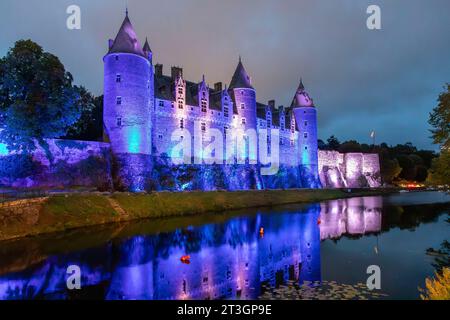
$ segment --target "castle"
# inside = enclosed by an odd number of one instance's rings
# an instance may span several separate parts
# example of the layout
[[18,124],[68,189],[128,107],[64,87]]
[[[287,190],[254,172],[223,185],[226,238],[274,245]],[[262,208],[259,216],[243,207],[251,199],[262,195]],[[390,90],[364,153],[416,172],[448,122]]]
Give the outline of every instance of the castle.
[[[153,53],[147,40],[141,46],[127,13],[115,39],[109,41],[108,51],[104,58],[104,138],[104,142],[46,139],[45,147],[36,142],[36,150],[29,154],[20,155],[5,152],[6,146],[0,144],[0,166],[4,169],[0,175],[0,186],[21,188],[86,187],[102,190],[138,191],[151,190],[161,191],[278,189],[299,188],[339,188],[376,187],[381,186],[379,154],[346,153],[318,150],[316,108],[301,80],[289,107],[276,106],[274,99],[265,104],[257,102],[256,91],[240,58],[228,87],[218,83],[209,88],[204,78],[197,82],[186,81],[182,68],[172,67],[169,75],[164,75],[162,64],[153,65]],[[16,169],[18,163],[23,163],[20,170]]]
[[[109,41],[109,49],[104,58],[104,123],[105,141],[110,143],[114,164],[115,184],[125,189],[139,191],[148,188],[149,177],[159,180],[153,173],[156,166],[175,167],[173,149],[185,139],[189,149],[188,156],[195,160],[196,177],[202,177],[197,184],[187,181],[181,189],[225,189],[302,188],[373,186],[379,186],[379,177],[362,180],[379,172],[378,156],[374,154],[340,154],[336,152],[318,152],[317,119],[315,106],[301,80],[290,106],[276,106],[274,99],[265,104],[257,102],[256,91],[240,58],[229,87],[217,83],[210,89],[204,78],[198,82],[192,82],[185,79],[182,68],[172,66],[170,75],[165,75],[161,64],[153,65],[153,54],[148,41],[141,45],[131,23],[127,12],[126,16],[115,39]],[[262,175],[261,171],[266,163],[261,162],[263,152],[270,156],[275,151],[279,151],[279,164],[277,172],[271,175]],[[209,132],[214,130],[226,138],[223,150],[208,150],[211,139]],[[219,152],[225,156],[208,169],[206,160]],[[255,138],[250,144],[251,133],[267,132],[266,139]],[[173,132],[181,132],[177,141],[173,139]],[[272,140],[273,132],[277,133],[275,146]],[[200,142],[194,141],[195,136],[201,136]],[[194,146],[201,143],[196,152]]]

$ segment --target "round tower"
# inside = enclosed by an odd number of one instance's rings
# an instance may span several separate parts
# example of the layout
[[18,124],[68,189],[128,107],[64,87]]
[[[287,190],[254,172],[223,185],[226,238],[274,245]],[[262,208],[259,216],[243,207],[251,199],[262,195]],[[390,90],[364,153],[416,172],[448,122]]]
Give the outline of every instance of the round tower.
[[299,133],[299,142],[300,170],[302,186],[306,188],[320,188],[321,186],[318,171],[318,148],[317,125],[317,113],[313,101],[305,90],[303,83],[300,80],[300,84],[295,95],[292,103],[295,119]]
[[246,158],[250,164],[256,164],[258,159],[258,149],[257,126],[256,99],[256,94],[255,90],[251,84],[251,80],[244,67],[240,57],[239,62],[231,81],[229,89],[230,96],[233,98],[234,104],[234,108],[237,113],[236,124],[238,129],[241,129],[247,133],[249,137],[250,130],[254,130],[255,140],[257,141],[250,141],[251,145],[247,147],[249,150],[246,154]]
[[152,54],[148,42],[142,48],[127,14],[115,39],[109,41],[109,50],[104,59],[104,123],[105,139],[110,142],[113,156],[113,177],[116,190],[142,191],[146,188],[152,165],[151,155],[152,151],[151,134],[151,113],[153,109],[154,97],[154,80],[152,62]]

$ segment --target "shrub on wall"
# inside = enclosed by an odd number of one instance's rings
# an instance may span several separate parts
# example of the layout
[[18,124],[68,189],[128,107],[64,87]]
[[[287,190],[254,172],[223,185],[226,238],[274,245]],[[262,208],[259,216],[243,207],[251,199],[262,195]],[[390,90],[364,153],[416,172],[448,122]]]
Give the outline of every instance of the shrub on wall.
[[15,154],[7,156],[0,158],[0,178],[1,184],[6,185],[11,185],[19,179],[23,179],[39,174],[42,170],[42,165],[38,162],[34,161],[33,156],[26,154]]

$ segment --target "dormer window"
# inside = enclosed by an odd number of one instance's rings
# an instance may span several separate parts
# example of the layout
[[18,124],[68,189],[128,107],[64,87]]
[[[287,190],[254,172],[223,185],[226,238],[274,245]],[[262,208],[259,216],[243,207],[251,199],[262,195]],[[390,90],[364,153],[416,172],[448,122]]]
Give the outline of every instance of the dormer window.
[[206,113],[207,111],[207,101],[206,99],[202,99],[201,102],[201,112]]

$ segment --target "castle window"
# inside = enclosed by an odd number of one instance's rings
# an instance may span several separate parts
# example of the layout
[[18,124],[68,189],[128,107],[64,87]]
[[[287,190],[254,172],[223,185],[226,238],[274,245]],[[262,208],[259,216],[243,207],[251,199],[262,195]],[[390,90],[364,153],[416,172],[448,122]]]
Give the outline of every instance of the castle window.
[[244,95],[244,91],[242,89],[241,91],[241,95],[243,96]]
[[206,96],[206,94],[203,90],[202,95],[204,99]]
[[306,132],[305,131],[304,136],[305,139],[308,138],[308,133]]
[[242,125],[245,125],[246,123],[246,118],[242,118],[242,122],[241,120]]
[[116,62],[117,61],[119,60],[119,56],[117,54],[115,57]]
[[201,112],[206,113],[207,111],[207,103],[206,99],[202,99],[201,102]]
[[116,103],[117,105],[121,105],[122,103],[122,97],[118,96],[116,99]]
[[228,118],[229,116],[229,111],[228,104],[225,104],[224,107],[224,116]]
[[245,109],[245,104],[243,103],[241,103],[241,109]]
[[119,117],[117,119],[117,126],[119,126],[119,128],[122,124],[122,119],[123,118]]
[[293,146],[294,146],[294,141],[292,138],[290,141],[290,145]]
[[308,121],[304,121],[304,126],[306,127],[308,125]]
[[227,126],[224,126],[224,136],[225,140],[227,137],[227,133],[229,129]]
[[184,129],[184,119],[180,119],[180,121],[179,125],[180,129]]
[[271,128],[271,119],[268,119],[267,122],[267,127],[270,128]]
[[308,148],[309,147],[305,146],[305,150],[308,150]]
[[121,76],[122,75],[118,74],[116,76],[116,83],[120,83],[121,81]]
[[202,122],[201,125],[201,130],[202,132],[206,132],[206,123]]
[[163,135],[162,134],[158,134],[158,137],[161,141],[163,139]]
[[183,102],[184,101],[180,100],[178,102],[178,107],[179,109],[183,109]]
[[159,101],[159,105],[160,107],[164,107],[164,101]]
[[183,93],[183,89],[184,88],[180,87],[178,89],[178,94],[182,95]]

